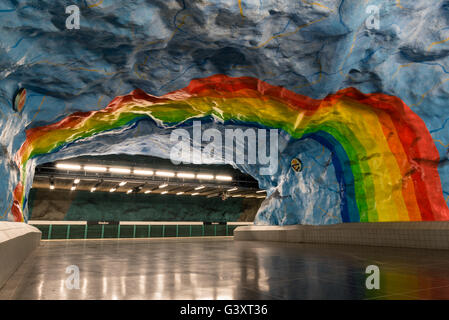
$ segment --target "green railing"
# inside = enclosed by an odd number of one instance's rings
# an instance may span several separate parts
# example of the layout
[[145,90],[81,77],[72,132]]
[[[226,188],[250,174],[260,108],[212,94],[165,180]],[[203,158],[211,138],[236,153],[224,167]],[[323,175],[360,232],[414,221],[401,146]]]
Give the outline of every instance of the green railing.
[[81,221],[77,222],[53,221],[31,221],[28,223],[39,229],[42,233],[42,240],[71,239],[103,239],[144,238],[161,238],[178,237],[233,236],[234,229],[240,226],[251,224],[243,222],[234,222],[223,224],[206,224],[195,222],[121,222],[118,224],[92,224]]

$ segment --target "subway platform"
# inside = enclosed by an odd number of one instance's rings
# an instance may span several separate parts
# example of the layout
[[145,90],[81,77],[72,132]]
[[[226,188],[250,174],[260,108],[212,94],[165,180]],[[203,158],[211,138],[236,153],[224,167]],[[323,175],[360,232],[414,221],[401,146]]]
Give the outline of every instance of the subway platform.
[[[449,299],[449,251],[399,248],[247,241],[235,241],[230,237],[200,238],[140,239],[78,240],[63,240],[41,241],[41,245],[31,254],[0,290],[0,299],[153,299],[269,299]],[[380,289],[367,289],[366,284],[366,268],[370,265],[378,266],[380,273]],[[79,268],[79,289],[69,286],[71,273],[65,273],[71,265]]]

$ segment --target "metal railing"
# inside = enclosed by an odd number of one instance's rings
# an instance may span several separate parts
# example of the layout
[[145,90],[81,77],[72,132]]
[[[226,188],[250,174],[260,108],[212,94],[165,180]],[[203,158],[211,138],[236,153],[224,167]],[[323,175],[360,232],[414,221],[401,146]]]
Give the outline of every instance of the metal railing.
[[239,226],[252,225],[252,222],[200,222],[178,221],[173,222],[165,221],[151,221],[147,222],[137,221],[122,221],[118,222],[108,221],[43,221],[33,220],[28,223],[34,226],[42,232],[42,240],[71,239],[101,239],[154,238],[183,237],[194,237],[233,236],[234,229]]

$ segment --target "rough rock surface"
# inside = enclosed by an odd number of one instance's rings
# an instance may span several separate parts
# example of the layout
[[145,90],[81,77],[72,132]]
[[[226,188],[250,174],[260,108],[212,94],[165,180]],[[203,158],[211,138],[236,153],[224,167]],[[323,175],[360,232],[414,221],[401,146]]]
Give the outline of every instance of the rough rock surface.
[[[137,1],[95,0],[75,1],[81,12],[80,29],[67,30],[65,9],[72,1],[29,0],[5,1],[0,4],[0,178],[0,219],[11,220],[12,193],[20,178],[18,169],[13,159],[25,139],[25,130],[53,123],[76,111],[98,110],[105,107],[113,98],[139,88],[154,95],[160,95],[187,86],[191,79],[205,77],[219,73],[235,77],[250,76],[317,99],[347,87],[354,87],[365,93],[379,92],[400,97],[425,123],[440,154],[439,173],[445,197],[449,197],[448,127],[449,113],[448,99],[449,1],[405,0],[390,1],[328,0],[308,1],[266,0],[190,1]],[[327,163],[331,152],[313,141],[303,140],[293,150],[289,144],[280,165],[279,174],[270,181],[260,179],[261,187],[269,188],[274,199],[258,213],[259,223],[282,224],[306,223],[323,224],[340,222],[338,190],[335,186],[334,168]],[[94,141],[82,143],[67,152],[37,159],[34,164],[77,154],[115,153],[118,147],[109,145],[117,137],[104,135]],[[288,166],[291,156],[300,156],[306,168],[312,163],[317,163],[302,176],[293,176]],[[20,113],[13,111],[13,97],[19,88],[27,88],[26,105]],[[375,28],[369,8],[372,4],[379,9],[379,28]],[[140,147],[137,132],[135,142],[129,153],[147,153],[147,145]],[[158,146],[157,135],[153,135],[154,146]],[[144,123],[132,127],[150,126]],[[147,133],[158,129],[151,127]]]

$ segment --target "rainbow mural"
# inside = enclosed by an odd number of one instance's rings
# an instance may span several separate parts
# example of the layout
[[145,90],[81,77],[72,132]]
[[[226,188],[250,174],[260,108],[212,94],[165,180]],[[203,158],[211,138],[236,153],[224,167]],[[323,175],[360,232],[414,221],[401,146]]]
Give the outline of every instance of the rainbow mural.
[[192,80],[188,87],[158,97],[136,90],[127,95],[116,97],[106,108],[96,111],[75,113],[54,124],[33,128],[26,131],[26,140],[16,155],[15,160],[21,170],[21,181],[14,190],[14,203],[11,210],[16,221],[24,221],[23,212],[25,204],[24,188],[27,177],[27,164],[30,159],[49,153],[56,152],[67,144],[113,129],[129,125],[145,118],[151,118],[168,125],[179,124],[189,119],[206,117],[212,115],[226,121],[231,120],[283,130],[296,139],[310,138],[319,142],[333,152],[332,160],[341,190],[341,216],[343,222],[420,221],[449,220],[449,210],[444,200],[437,167],[439,156],[431,136],[423,121],[400,98],[378,93],[365,95],[353,88],[344,89],[321,100],[316,100],[250,77],[233,78],[223,75],[216,75],[206,78]]

